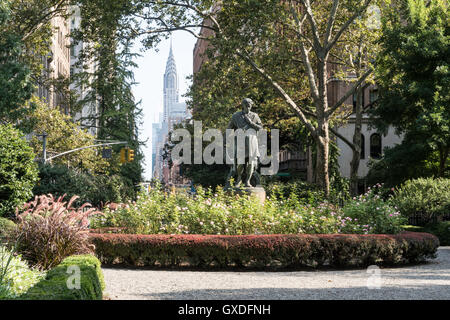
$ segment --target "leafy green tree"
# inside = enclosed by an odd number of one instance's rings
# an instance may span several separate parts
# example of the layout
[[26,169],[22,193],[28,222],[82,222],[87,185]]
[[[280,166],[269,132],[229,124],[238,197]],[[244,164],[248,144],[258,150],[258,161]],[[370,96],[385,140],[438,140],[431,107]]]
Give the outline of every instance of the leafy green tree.
[[74,168],[69,168],[63,165],[50,165],[48,164],[39,166],[39,174],[40,182],[34,187],[33,192],[35,195],[52,194],[56,196],[62,196],[66,194],[68,199],[75,195],[81,197],[76,201],[75,205],[81,205],[87,202],[92,204],[93,206],[100,207],[104,205],[108,202],[113,202],[117,203],[124,202],[135,197],[134,185],[129,185],[120,175],[93,175]]
[[113,147],[116,156],[111,162],[111,173],[119,173],[128,179],[131,184],[135,185],[141,181],[142,171],[141,161],[143,157],[140,146],[138,126],[142,116],[142,111],[133,96],[131,88],[134,83],[133,68],[136,66],[132,59],[137,55],[131,52],[133,38],[126,34],[127,27],[128,11],[132,9],[132,4],[127,1],[115,1],[97,0],[93,1],[83,0],[77,0],[82,18],[80,29],[73,32],[74,42],[82,41],[84,45],[79,57],[78,65],[81,69],[88,64],[95,64],[94,71],[86,68],[72,78],[74,85],[89,88],[86,96],[82,99],[78,99],[79,106],[74,105],[74,112],[86,104],[98,104],[98,113],[90,115],[86,120],[98,129],[98,139],[128,141],[129,147],[135,150],[135,161],[124,165],[120,165],[118,156],[121,146]]
[[[194,112],[194,119],[203,121],[208,125],[221,128],[226,126],[229,115],[236,111],[243,96],[249,96],[259,103],[258,113],[268,128],[275,127],[281,130],[280,144],[282,148],[294,149],[303,148],[307,145],[316,145],[311,133],[274,88],[267,85],[266,80],[254,72],[253,68],[240,59],[219,50],[214,46],[210,46],[205,53],[209,60],[202,64],[200,71],[195,76],[194,82],[189,93],[190,105]],[[379,48],[376,42],[380,35],[379,21],[381,13],[379,7],[374,5],[355,20],[339,49],[332,53],[329,66],[335,77],[343,81],[349,81],[349,75],[356,75],[357,80],[371,70],[373,61]],[[310,110],[315,108],[309,93],[306,72],[301,67],[301,60],[290,57],[293,51],[292,42],[286,42],[286,38],[280,38],[278,32],[274,32],[272,37],[265,36],[264,50],[253,50],[252,56],[257,57],[265,66],[265,70],[269,70],[277,76],[277,81],[285,90],[289,90],[289,95],[298,105],[302,105]],[[331,131],[351,147],[353,154],[351,165],[351,174],[352,190],[354,194],[358,192],[358,170],[360,161],[362,118],[364,111],[362,93],[373,81],[373,76],[369,75],[355,90],[358,97],[357,107],[343,105],[330,127]],[[334,124],[344,124],[351,115],[355,116],[354,140],[349,140],[342,136],[332,128]],[[316,125],[314,114],[310,111],[306,117]],[[282,29],[283,25],[274,19],[274,28]],[[334,168],[330,168],[330,178],[335,175]],[[286,36],[291,35],[292,41],[297,36],[288,32]],[[271,45],[267,45],[268,40]]]
[[34,162],[35,156],[32,149],[24,138],[22,133],[14,128],[10,125],[0,125],[0,216],[13,216],[15,212],[16,207],[24,203],[32,197],[32,190],[38,179],[37,172],[37,164]]
[[58,17],[67,19],[70,13],[68,9],[71,1],[69,0],[8,0],[11,10],[11,20],[7,27],[8,32],[12,32],[18,36],[23,44],[23,49],[20,58],[21,62],[29,66],[34,84],[38,84],[45,87],[51,87],[63,96],[67,96],[66,87],[67,78],[62,77],[54,78],[50,78],[44,75],[44,66],[43,59],[51,59],[50,53],[52,42],[51,37],[56,31],[57,26],[52,25],[52,19]]
[[[352,79],[352,84],[335,105],[328,105],[328,83],[336,76],[330,65],[333,61],[333,56],[338,56],[345,48],[346,41],[357,24],[353,23],[360,17],[364,16],[369,6],[378,2],[374,0],[356,1],[311,1],[307,0],[297,1],[263,0],[255,1],[224,1],[219,4],[214,1],[201,0],[189,1],[139,1],[141,11],[133,13],[135,17],[142,17],[147,23],[136,24],[132,26],[134,34],[145,36],[144,44],[151,46],[160,40],[159,34],[181,30],[185,30],[210,43],[218,53],[234,57],[245,63],[264,79],[267,86],[277,93],[315,140],[317,152],[316,167],[317,182],[322,186],[326,194],[329,195],[329,167],[330,127],[338,111],[340,111],[346,99],[351,96],[373,71],[369,65],[360,76]],[[301,80],[292,77],[286,78],[285,73],[279,71],[292,67],[300,76],[305,88],[307,103],[296,97],[300,87],[289,85],[291,78],[296,83]],[[210,30],[211,37],[195,33],[199,27]],[[280,42],[286,50],[278,56],[274,54]]]
[[[44,102],[40,101],[37,97],[33,97],[30,101],[30,105],[34,105],[33,111],[25,118],[21,122],[20,126],[25,132],[29,133],[42,134],[44,131],[47,135],[47,158],[67,151],[79,148],[91,146],[96,144],[95,137],[85,130],[80,128],[78,123],[74,122],[70,116],[64,114],[57,108],[51,108]],[[98,149],[86,149],[53,159],[52,164],[62,164],[71,167],[80,167],[85,170],[95,173],[108,173],[108,162],[103,159]],[[42,155],[42,141],[37,137],[34,134],[30,141],[31,146],[36,154]]]
[[21,57],[23,50],[23,44],[19,35],[9,30],[8,27],[12,20],[11,13],[8,2],[1,1],[0,6],[0,120],[6,121],[11,120],[16,120],[24,111],[23,104],[30,98],[33,91],[33,87],[31,79],[31,72],[29,67],[21,61]]
[[383,131],[392,124],[399,133],[404,134],[403,144],[388,151],[381,163],[374,165],[372,176],[380,175],[385,176],[393,174],[399,178],[391,183],[399,183],[410,178],[433,175],[441,177],[448,175],[450,144],[450,94],[448,89],[450,85],[449,69],[450,49],[449,41],[448,6],[446,2],[439,0],[432,0],[427,3],[417,0],[400,1],[400,6],[384,18],[383,23],[382,51],[378,58],[376,75],[379,86],[379,106],[371,111],[375,119],[375,125]]

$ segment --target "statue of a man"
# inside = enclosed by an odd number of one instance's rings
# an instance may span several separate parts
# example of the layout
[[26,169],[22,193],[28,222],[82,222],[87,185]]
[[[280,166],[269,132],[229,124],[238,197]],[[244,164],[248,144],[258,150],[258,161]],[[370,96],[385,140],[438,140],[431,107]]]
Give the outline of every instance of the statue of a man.
[[[232,129],[236,130],[241,129],[246,132],[245,143],[245,164],[238,164],[237,158],[238,154],[237,149],[239,147],[235,140],[234,147],[234,163],[228,178],[229,180],[232,176],[236,176],[236,186],[239,186],[242,182],[242,176],[245,170],[246,174],[245,187],[251,187],[251,179],[254,173],[258,163],[258,159],[260,156],[258,144],[257,131],[263,129],[262,123],[258,115],[250,110],[254,107],[254,103],[251,99],[247,98],[242,101],[242,111],[234,113],[230,122],[229,121],[228,129]],[[254,129],[248,132],[246,131],[250,129]]]

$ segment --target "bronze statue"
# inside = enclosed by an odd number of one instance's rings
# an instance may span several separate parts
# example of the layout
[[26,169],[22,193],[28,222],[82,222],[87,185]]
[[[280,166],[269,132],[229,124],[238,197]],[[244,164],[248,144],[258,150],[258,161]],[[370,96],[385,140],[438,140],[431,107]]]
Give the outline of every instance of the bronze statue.
[[[245,164],[238,164],[237,158],[238,154],[237,149],[239,147],[235,141],[234,146],[234,155],[233,164],[227,180],[227,187],[230,187],[230,179],[235,176],[235,186],[238,187],[241,185],[244,171],[245,171],[245,187],[252,187],[251,182],[252,178],[256,179],[256,186],[260,183],[259,175],[256,171],[258,163],[258,158],[260,157],[257,134],[257,131],[263,129],[262,123],[258,115],[250,110],[254,107],[254,103],[251,99],[247,98],[242,101],[242,111],[234,113],[230,122],[229,121],[228,129],[232,129],[236,130],[241,129],[247,133],[245,139]],[[254,129],[250,131],[246,130]]]

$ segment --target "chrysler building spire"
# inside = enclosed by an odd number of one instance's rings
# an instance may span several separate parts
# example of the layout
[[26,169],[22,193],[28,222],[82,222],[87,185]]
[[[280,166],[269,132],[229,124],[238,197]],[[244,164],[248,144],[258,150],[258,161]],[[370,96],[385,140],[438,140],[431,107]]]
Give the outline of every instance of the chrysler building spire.
[[179,103],[179,84],[177,71],[175,59],[173,54],[172,41],[171,39],[170,51],[166,66],[166,69],[164,77],[164,122],[168,122],[168,119],[171,111],[175,104]]

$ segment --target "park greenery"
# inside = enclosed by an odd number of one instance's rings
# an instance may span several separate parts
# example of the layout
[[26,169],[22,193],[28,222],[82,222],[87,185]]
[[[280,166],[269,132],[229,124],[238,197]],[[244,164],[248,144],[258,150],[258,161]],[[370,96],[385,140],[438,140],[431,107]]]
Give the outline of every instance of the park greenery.
[[0,245],[0,300],[11,299],[17,298],[45,277],[45,272],[29,267],[28,263],[20,256],[16,255],[12,250]]
[[409,179],[421,177],[449,177],[450,129],[449,60],[449,40],[448,5],[444,1],[434,0],[427,5],[422,1],[409,0],[397,12],[391,13],[383,24],[383,36],[381,40],[382,49],[377,59],[377,84],[379,88],[379,101],[377,107],[371,110],[375,120],[375,124],[382,132],[390,125],[394,126],[398,132],[404,135],[403,143],[386,151],[385,157],[379,162],[374,163],[369,178],[372,182],[383,181],[392,186],[399,184]]
[[6,116],[16,119],[23,109],[23,105],[32,95],[33,87],[30,76],[31,72],[28,65],[21,63],[20,59],[23,49],[23,45],[20,36],[7,28],[10,24],[12,19],[11,12],[7,2],[2,1],[0,4],[0,96],[2,97],[0,101],[0,120],[3,121]]
[[[332,0],[328,1],[230,0],[218,2],[211,0],[1,0],[0,5],[0,299],[35,298],[101,299],[104,286],[99,260],[89,255],[95,252],[88,231],[123,233],[134,235],[180,235],[189,237],[204,235],[241,235],[242,262],[259,250],[248,250],[245,241],[256,235],[284,235],[289,247],[289,235],[303,237],[301,249],[310,234],[332,234],[313,242],[321,248],[311,254],[321,256],[323,248],[333,248],[339,263],[350,260],[364,242],[352,247],[342,234],[364,235],[387,234],[393,239],[398,236],[397,247],[407,246],[413,256],[422,254],[420,246],[436,248],[437,239],[427,235],[398,235],[404,230],[429,232],[438,236],[443,246],[450,242],[448,215],[450,211],[450,160],[449,41],[448,4],[443,0]],[[195,77],[187,95],[194,120],[202,121],[205,128],[225,129],[230,115],[237,110],[243,97],[250,97],[256,102],[261,119],[268,130],[279,129],[281,149],[312,151],[315,183],[306,183],[303,176],[264,178],[263,183],[268,195],[264,203],[239,192],[226,191],[221,187],[229,168],[224,165],[182,165],[183,175],[195,183],[195,192],[183,192],[153,184],[151,190],[138,192],[137,186],[142,180],[142,154],[139,128],[143,110],[133,94],[135,60],[139,55],[131,50],[139,40],[145,49],[154,49],[175,31],[184,31],[207,43],[206,60]],[[73,68],[79,71],[68,77],[48,78],[54,17],[70,18],[74,4],[81,11],[81,26],[71,32],[70,48],[83,44]],[[402,144],[383,150],[383,158],[371,161],[367,182],[374,186],[359,195],[357,173],[360,165],[362,124],[364,115],[369,115],[369,125],[384,134],[391,125],[403,137]],[[136,154],[135,162],[120,164],[119,147],[114,145],[112,158],[104,160],[99,149],[87,149],[42,163],[42,141],[38,135],[45,132],[48,136],[47,151],[48,156],[106,141],[126,141]],[[349,181],[341,176],[338,164],[339,152],[335,139],[343,140],[352,150]],[[82,290],[72,291],[66,288],[67,268],[72,265],[82,266]],[[38,85],[51,89],[62,97],[61,106],[53,107],[34,95]],[[328,84],[332,81],[348,82],[338,101],[329,102]],[[364,89],[377,87],[378,99],[367,107],[362,100]],[[342,137],[335,129],[347,124],[350,118],[355,122],[351,140]],[[149,246],[137,236],[123,256],[141,254],[140,246]],[[376,252],[394,250],[373,236]],[[99,111],[75,121],[74,116],[87,107]],[[195,252],[201,257],[205,251],[201,243]],[[171,147],[167,145],[165,158],[170,158]],[[406,226],[412,218],[419,226]],[[192,124],[182,123],[184,127],[192,132]],[[166,252],[156,254],[167,260]],[[220,253],[228,258],[227,248]],[[354,97],[354,106],[346,103]],[[303,250],[302,255],[309,256],[311,252]],[[290,255],[281,257],[291,262]]]
[[[195,35],[210,42],[213,49],[209,57],[224,56],[228,59],[238,60],[245,65],[244,69],[250,68],[265,81],[265,87],[279,96],[289,111],[282,111],[283,116],[296,117],[314,140],[316,149],[316,159],[315,164],[316,182],[321,185],[327,195],[330,191],[329,164],[330,127],[344,103],[372,73],[373,67],[366,61],[359,78],[355,79],[343,97],[333,105],[328,105],[327,83],[346,68],[335,63],[336,72],[328,72],[335,56],[340,56],[342,51],[355,52],[352,30],[360,28],[365,23],[356,23],[357,19],[366,20],[368,6],[376,2],[368,0],[363,2],[343,1],[314,2],[306,1],[297,2],[263,1],[228,1],[215,6],[212,1],[187,1],[143,1],[139,14],[149,23],[142,26],[132,25],[135,32],[146,37],[144,43],[149,46],[158,41],[158,34],[175,30],[185,30],[195,34],[195,29],[200,26],[210,31],[211,36]],[[149,30],[149,25],[154,26],[154,30]]]
[[157,186],[148,193],[142,193],[136,202],[127,203],[125,207],[110,210],[106,209],[104,214],[93,218],[92,227],[99,228],[117,228],[125,233],[148,234],[211,234],[234,235],[265,234],[298,234],[351,233],[365,234],[374,233],[398,233],[406,221],[390,203],[385,201],[377,194],[377,190],[371,190],[366,194],[352,200],[342,207],[325,202],[312,205],[308,203],[310,199],[301,199],[294,193],[285,198],[281,191],[274,190],[273,195],[262,204],[258,199],[227,192],[218,187],[215,192],[211,189],[205,190],[200,187],[194,197],[184,193],[165,193]]
[[[24,132],[31,134],[35,133],[29,142],[35,154],[41,156],[43,148],[42,139],[36,136],[36,133],[41,134],[45,132],[47,135],[47,158],[71,150],[96,144],[95,137],[84,129],[80,127],[79,123],[73,121],[71,116],[63,113],[59,109],[53,108],[49,109],[48,105],[34,96],[29,102],[33,107],[33,111],[22,120],[20,126]],[[94,149],[86,149],[51,160],[53,165],[64,165],[69,168],[80,167],[88,172],[97,173],[107,173],[109,168],[109,163]]]
[[0,148],[1,152],[0,163],[0,216],[13,217],[16,207],[21,205],[33,196],[32,191],[38,180],[38,174],[37,165],[35,162],[35,155],[32,149],[24,138],[23,134],[18,130],[13,128],[12,125],[0,125]]

